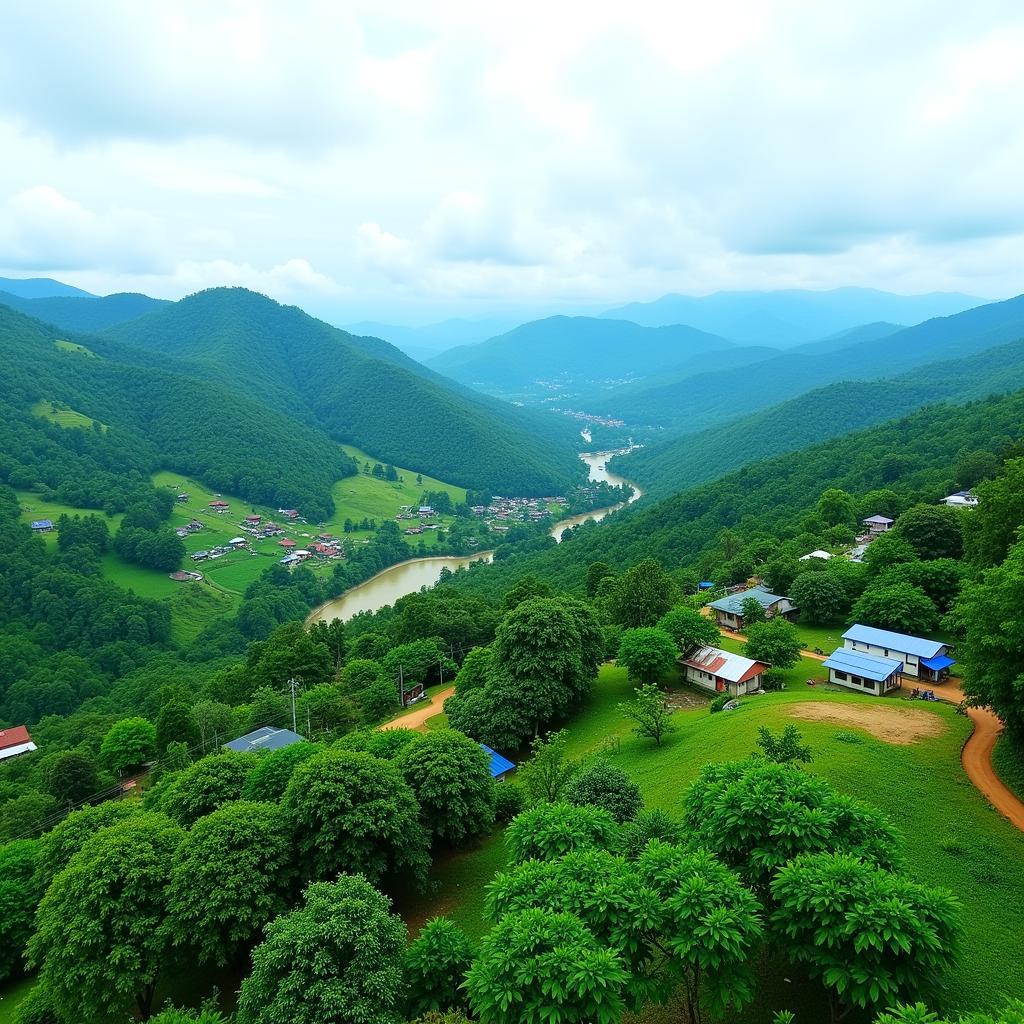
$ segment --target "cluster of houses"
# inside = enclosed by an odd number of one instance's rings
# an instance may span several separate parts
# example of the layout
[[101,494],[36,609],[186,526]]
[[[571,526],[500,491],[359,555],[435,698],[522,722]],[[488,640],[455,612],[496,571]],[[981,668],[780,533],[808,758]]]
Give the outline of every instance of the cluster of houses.
[[473,515],[484,520],[500,532],[502,524],[520,522],[543,521],[551,516],[549,505],[565,506],[568,502],[564,497],[558,496],[536,498],[492,496],[490,504],[470,507]]
[[559,412],[568,417],[583,423],[608,427],[625,427],[625,420],[591,414],[580,411],[569,409],[555,409],[554,411]]
[[264,523],[260,515],[249,515],[244,518],[241,528],[244,532],[258,540],[267,539],[283,535],[284,531],[276,522],[269,522]]
[[237,551],[245,549],[249,542],[243,537],[234,537],[225,545],[219,545],[208,550],[198,551],[191,554],[190,558],[194,561],[198,562],[218,558],[233,551]]
[[205,526],[202,522],[196,519],[192,519],[187,525],[178,527],[174,531],[179,538],[183,539],[202,530]]
[[313,559],[326,560],[344,557],[344,549],[341,541],[329,533],[320,533],[315,541],[304,547],[299,547],[298,542],[288,538],[279,541],[279,546],[286,550],[286,554],[280,560],[280,564],[290,567],[298,565]]
[[404,529],[404,534],[408,536],[415,536],[420,535],[427,531],[435,531],[441,529],[440,523],[427,522],[438,514],[432,506],[424,505],[416,507],[407,505],[401,505],[399,513],[394,518],[399,521],[412,521],[417,524]]

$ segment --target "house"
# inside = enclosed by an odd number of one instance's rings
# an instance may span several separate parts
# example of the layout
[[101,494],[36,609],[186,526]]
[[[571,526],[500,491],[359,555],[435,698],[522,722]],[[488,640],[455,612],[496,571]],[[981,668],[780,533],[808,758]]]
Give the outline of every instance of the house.
[[257,515],[250,515],[245,517],[245,523],[250,526],[255,526],[260,524],[261,520],[261,516]]
[[501,780],[506,774],[515,769],[516,765],[512,762],[485,744],[479,743],[480,747],[489,758],[489,766],[491,777],[497,781]]
[[276,728],[268,726],[263,726],[224,744],[224,749],[240,752],[249,752],[272,751],[281,749],[299,742],[305,742],[305,737],[288,729]]
[[888,531],[894,525],[894,520],[880,515],[874,515],[862,520],[863,524],[867,527],[870,534],[880,534]]
[[182,503],[187,503],[189,499],[189,493],[179,493],[176,497],[177,502]]
[[196,551],[190,556],[193,561],[200,561],[208,559],[210,556],[210,551]]
[[209,507],[219,512],[228,510],[230,506],[228,502],[219,499],[209,502]]
[[430,505],[418,507],[418,515],[421,517],[427,517],[432,516],[436,513]]
[[959,491],[944,498],[941,503],[946,505],[955,507],[972,508],[977,506],[978,502],[978,497],[967,491]]
[[838,685],[861,692],[868,692],[880,696],[900,687],[902,683],[903,663],[895,658],[883,657],[852,649],[839,648],[822,664],[829,670],[829,681]]
[[231,548],[237,549],[245,546],[247,542],[245,538],[241,537],[236,537],[231,539],[228,543]]
[[758,586],[729,595],[712,602],[707,606],[714,610],[718,624],[727,629],[740,630],[744,627],[743,612],[743,603],[748,600],[756,600],[764,610],[766,618],[771,618],[777,615],[787,618],[794,616],[797,609],[787,597],[772,594],[762,587]]
[[297,509],[278,509],[278,514],[290,520],[294,520],[298,519],[300,514]]
[[286,549],[296,548],[296,541],[286,538],[278,542],[279,546]]
[[54,529],[54,525],[51,519],[43,519],[41,520],[32,521],[30,525],[33,532],[38,533],[49,533]]
[[30,735],[26,726],[17,726],[5,729],[0,729],[0,761],[35,751],[37,747]]
[[768,663],[757,661],[713,647],[697,646],[679,658],[685,680],[699,687],[719,693],[728,691],[733,697],[760,690],[760,676],[770,667]]
[[280,559],[280,564],[286,566],[292,566],[298,564],[303,560],[293,554],[289,554]]
[[863,625],[855,624],[843,634],[844,646],[847,650],[869,653],[884,658],[899,659],[903,664],[903,674],[916,679],[937,682],[949,676],[949,669],[955,662],[949,655],[949,644]]
[[799,561],[806,561],[812,559],[830,560],[834,555],[822,549],[818,549],[799,557]]

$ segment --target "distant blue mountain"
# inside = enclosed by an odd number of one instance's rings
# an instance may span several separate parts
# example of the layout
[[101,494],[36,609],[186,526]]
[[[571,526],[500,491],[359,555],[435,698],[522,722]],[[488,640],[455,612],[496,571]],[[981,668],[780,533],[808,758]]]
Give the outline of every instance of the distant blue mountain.
[[56,297],[96,298],[91,293],[49,278],[38,278],[16,279],[0,277],[0,290],[8,294],[28,299]]

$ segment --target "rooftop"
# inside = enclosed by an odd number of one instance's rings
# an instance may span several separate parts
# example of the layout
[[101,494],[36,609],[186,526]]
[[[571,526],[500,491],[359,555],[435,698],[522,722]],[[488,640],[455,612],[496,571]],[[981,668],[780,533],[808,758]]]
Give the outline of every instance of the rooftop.
[[839,648],[823,662],[825,667],[837,670],[875,681],[884,681],[903,668],[903,662],[844,648]]
[[684,664],[700,669],[730,682],[746,681],[770,666],[766,663],[754,660],[713,647],[699,646],[690,650],[682,659]]
[[755,587],[750,589],[726,596],[710,603],[709,607],[718,610],[735,614],[742,614],[742,607],[744,602],[749,599],[753,599],[759,602],[764,608],[768,608],[780,601],[785,600],[783,596],[773,594],[762,587]]
[[492,778],[496,778],[515,768],[515,764],[485,744],[480,743],[480,747],[490,757],[490,773]]
[[930,659],[948,646],[941,642],[876,628],[859,624],[855,624],[843,634],[843,639],[868,644],[902,653]]
[[306,742],[304,737],[290,730],[264,726],[224,744],[225,749],[241,752],[257,752],[265,750],[278,750],[298,742]]

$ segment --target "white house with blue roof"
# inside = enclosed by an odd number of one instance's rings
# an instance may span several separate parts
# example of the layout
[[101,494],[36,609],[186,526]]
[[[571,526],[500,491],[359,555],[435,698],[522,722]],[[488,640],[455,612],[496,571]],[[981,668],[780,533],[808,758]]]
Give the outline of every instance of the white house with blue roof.
[[828,669],[830,682],[856,691],[881,696],[901,686],[903,663],[898,660],[840,647],[823,664]]
[[754,599],[763,607],[766,619],[779,615],[788,619],[795,614],[796,608],[788,597],[772,594],[763,587],[757,586],[746,590],[731,594],[712,602],[708,605],[715,613],[719,626],[733,630],[741,630],[744,625],[743,608],[744,602]]
[[916,679],[937,682],[947,677],[954,660],[949,654],[949,644],[863,625],[857,623],[843,634],[844,647],[848,650],[899,660],[903,663],[903,674]]

